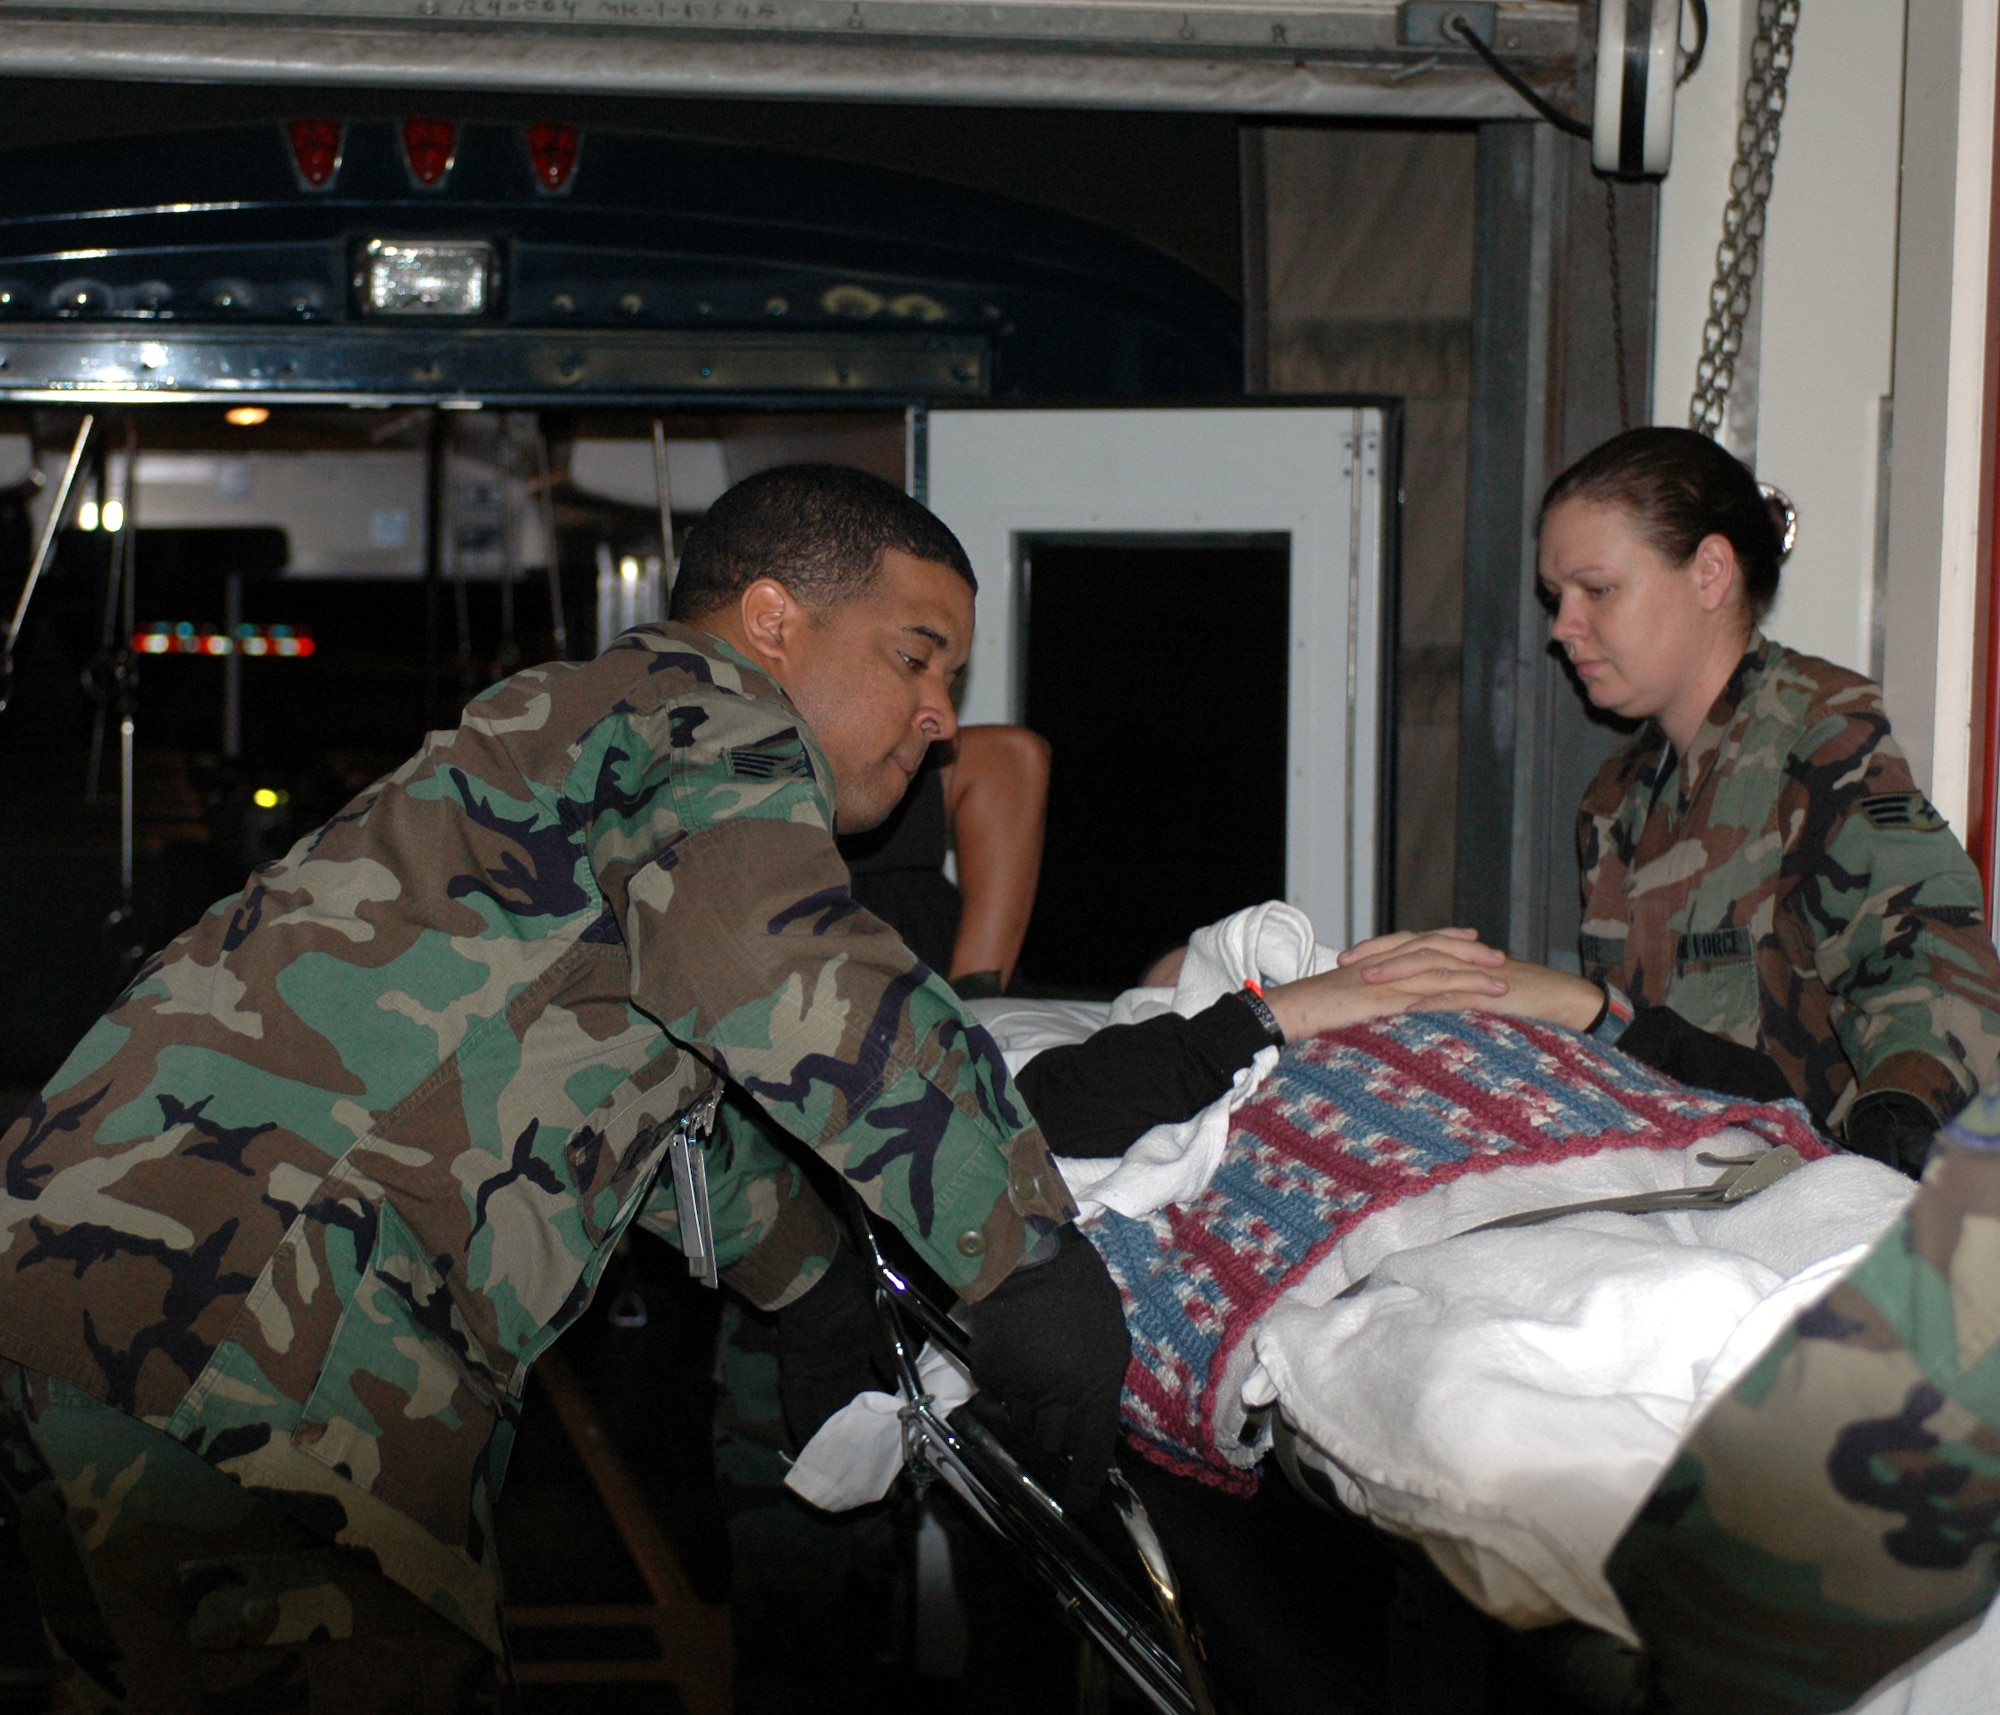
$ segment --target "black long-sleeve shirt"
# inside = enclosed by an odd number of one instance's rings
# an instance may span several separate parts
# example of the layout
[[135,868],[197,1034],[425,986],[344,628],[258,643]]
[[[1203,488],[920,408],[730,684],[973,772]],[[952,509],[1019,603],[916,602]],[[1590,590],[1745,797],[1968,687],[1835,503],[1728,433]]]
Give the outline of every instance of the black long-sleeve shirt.
[[1043,1050],[1014,1079],[1055,1154],[1075,1157],[1115,1157],[1152,1126],[1187,1120],[1224,1094],[1242,1068],[1274,1040],[1240,996],[1231,993],[1192,1018],[1170,1013],[1134,1024],[1106,1027],[1082,1042]]

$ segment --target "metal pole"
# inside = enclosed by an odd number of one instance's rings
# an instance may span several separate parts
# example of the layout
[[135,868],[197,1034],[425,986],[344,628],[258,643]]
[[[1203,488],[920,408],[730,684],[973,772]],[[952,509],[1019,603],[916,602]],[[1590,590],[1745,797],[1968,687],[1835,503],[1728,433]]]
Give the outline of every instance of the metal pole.
[[136,708],[136,667],[131,640],[136,627],[136,548],[138,525],[136,510],[138,435],[136,418],[127,418],[118,549],[122,552],[122,616],[115,658],[121,750],[120,822],[121,832],[121,917],[129,920],[133,906]]
[[14,652],[37,585],[51,559],[59,531],[77,475],[80,471],[95,423],[94,413],[84,414],[61,479],[46,516],[37,546],[0,650],[0,711],[4,711],[11,700]]
[[511,413],[500,413],[497,462],[502,506],[501,539],[501,641],[495,664],[501,674],[510,674],[519,663],[520,651],[516,635],[515,584],[518,566],[515,535],[517,521],[513,493],[513,418]]
[[546,437],[538,414],[534,419],[534,434],[539,493],[545,534],[546,575],[557,659],[567,660],[569,655],[567,629],[560,578],[560,559],[558,551],[550,465]]
[[242,622],[242,576],[232,573],[225,578],[225,632],[230,642],[229,652],[224,658],[224,690],[222,748],[225,760],[233,762],[239,759],[241,752],[241,642],[237,635]]
[[662,566],[669,597],[676,572],[671,519],[671,491],[666,434],[663,419],[655,418],[652,425],[656,482],[656,493],[663,544]]
[[127,417],[121,489],[121,518],[114,558],[119,567],[119,608],[120,632],[112,658],[111,677],[119,724],[120,768],[120,899],[104,925],[118,963],[118,978],[121,988],[145,956],[145,947],[132,938],[135,921],[136,691],[137,661],[132,642],[136,621],[138,427],[136,418]]
[[444,424],[442,412],[432,409],[426,448],[426,528],[424,570],[424,616],[422,650],[421,717],[426,734],[437,727],[440,654],[440,603],[445,531]]

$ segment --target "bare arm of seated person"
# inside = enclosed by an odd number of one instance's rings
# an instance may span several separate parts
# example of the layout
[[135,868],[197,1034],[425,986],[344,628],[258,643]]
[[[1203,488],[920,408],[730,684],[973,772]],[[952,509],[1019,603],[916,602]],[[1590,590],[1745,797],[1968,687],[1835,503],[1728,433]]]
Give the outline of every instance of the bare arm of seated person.
[[943,768],[948,823],[956,855],[962,910],[949,975],[954,983],[969,975],[997,973],[997,988],[1004,993],[1021,950],[1037,892],[1045,827],[1051,751],[1047,741],[1022,726],[986,725],[960,728],[954,759]]
[[[1057,1155],[1116,1156],[1152,1126],[1187,1120],[1226,1092],[1237,1074],[1272,1039],[1241,996],[1228,994],[1192,1019],[1173,1014],[1099,1031],[1082,1043],[1046,1050],[1025,1066],[1015,1081]],[[1505,990],[1497,975],[1505,955],[1478,943],[1471,931],[1446,930],[1425,935],[1395,934],[1364,943],[1353,951],[1372,962],[1364,968],[1341,969],[1269,989],[1264,997],[1288,1041],[1407,1010],[1450,1010],[1497,1003]]]

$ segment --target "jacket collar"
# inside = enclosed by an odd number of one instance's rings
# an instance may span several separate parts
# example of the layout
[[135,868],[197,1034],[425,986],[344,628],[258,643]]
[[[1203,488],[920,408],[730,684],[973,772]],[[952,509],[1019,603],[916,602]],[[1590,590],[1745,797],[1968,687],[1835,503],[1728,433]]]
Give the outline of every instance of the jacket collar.
[[[1705,717],[1685,756],[1679,759],[1678,807],[1684,811],[1690,804],[1737,717],[1741,703],[1768,664],[1772,645],[1753,627],[1746,650]],[[1657,792],[1675,766],[1676,756],[1663,731],[1654,725],[1662,749],[1655,779]]]

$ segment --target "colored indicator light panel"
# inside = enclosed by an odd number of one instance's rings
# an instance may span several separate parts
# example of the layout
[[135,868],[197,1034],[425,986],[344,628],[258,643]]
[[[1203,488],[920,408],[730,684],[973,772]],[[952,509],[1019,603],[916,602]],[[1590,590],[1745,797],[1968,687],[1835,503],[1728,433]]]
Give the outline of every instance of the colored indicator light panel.
[[154,655],[176,654],[221,657],[240,655],[247,658],[302,659],[314,656],[317,647],[308,627],[240,624],[233,632],[189,622],[165,623],[152,624],[132,635],[132,646],[138,653]]

